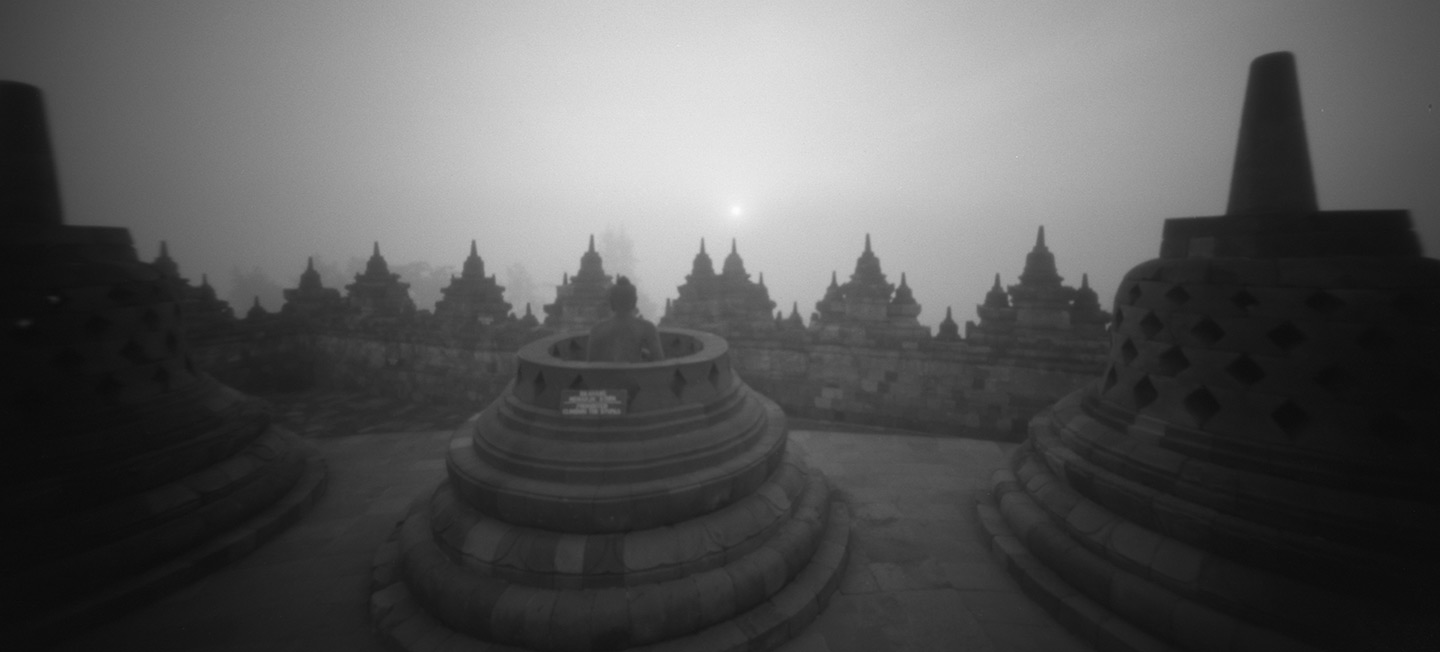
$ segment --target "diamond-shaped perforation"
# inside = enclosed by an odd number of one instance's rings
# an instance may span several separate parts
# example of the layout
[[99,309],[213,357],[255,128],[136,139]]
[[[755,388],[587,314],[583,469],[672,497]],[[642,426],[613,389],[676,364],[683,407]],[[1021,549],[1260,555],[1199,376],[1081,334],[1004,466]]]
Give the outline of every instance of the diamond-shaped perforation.
[[1272,419],[1292,441],[1299,437],[1310,422],[1309,415],[1291,400],[1285,400],[1271,415]]
[[1249,311],[1248,309],[1259,304],[1259,301],[1252,294],[1245,290],[1241,290],[1230,296],[1230,301],[1238,308]]
[[577,339],[572,339],[568,341],[567,350],[567,355],[566,359],[571,360],[585,360],[585,351]]
[[1272,329],[1267,334],[1268,338],[1282,350],[1288,352],[1306,341],[1305,335],[1292,323],[1287,321]]
[[1108,369],[1104,379],[1103,389],[1102,392],[1108,392],[1118,383],[1118,378],[1115,369],[1113,365]]
[[568,386],[568,389],[578,391],[590,388],[585,380],[583,375],[577,375]]
[[1342,367],[1338,365],[1330,365],[1318,371],[1314,377],[1315,382],[1327,391],[1338,394],[1353,387],[1355,383],[1353,376]]
[[112,322],[99,315],[93,315],[85,321],[82,327],[85,333],[92,337],[102,337],[112,326]]
[[1207,346],[1212,346],[1219,341],[1225,336],[1225,332],[1218,323],[1207,317],[1199,320],[1190,330],[1191,335],[1198,341]]
[[1149,312],[1139,323],[1139,327],[1147,339],[1153,339],[1164,327],[1163,323],[1153,312]]
[[1117,302],[1114,306],[1113,314],[1114,316],[1114,331],[1118,331],[1124,322],[1124,312],[1121,307],[1121,305]]
[[118,395],[121,390],[121,383],[110,374],[106,374],[97,382],[96,389],[96,393],[105,398],[112,398]]
[[121,348],[120,353],[122,356],[133,364],[141,364],[147,361],[143,347],[136,342],[135,340],[131,339]]
[[66,348],[55,355],[53,359],[54,365],[65,372],[74,372],[80,369],[84,363],[84,359],[82,355],[73,348]]
[[[1409,293],[1399,293],[1391,300],[1391,307],[1404,318],[1411,321],[1420,321],[1426,311],[1426,303],[1414,295]],[[1429,307],[1433,309],[1433,305]]]
[[1165,292],[1164,297],[1169,301],[1177,305],[1181,305],[1189,301],[1192,298],[1189,292],[1179,285],[1175,285]]
[[1379,353],[1388,352],[1394,344],[1394,340],[1378,327],[1371,327],[1364,332],[1357,338],[1356,343],[1367,352],[1372,353]]
[[1127,296],[1129,304],[1134,305],[1141,297],[1143,292],[1139,284],[1137,283],[1131,286],[1127,293]]
[[1399,446],[1408,446],[1414,443],[1417,437],[1417,432],[1396,415],[1386,413],[1372,419],[1370,424],[1371,432],[1375,437],[1392,445]]
[[718,387],[719,383],[720,375],[717,364],[712,363],[707,374],[707,379],[710,384],[715,387]]
[[1343,300],[1323,290],[1319,290],[1305,299],[1305,305],[1309,308],[1323,315],[1330,315],[1342,308],[1346,304]]
[[1263,380],[1266,374],[1263,368],[1247,355],[1241,354],[1225,367],[1225,372],[1240,382],[1248,386]]
[[1207,422],[1219,412],[1221,406],[1218,400],[1206,387],[1202,386],[1187,395],[1183,401],[1184,408],[1195,422],[1197,426],[1203,428]]
[[537,397],[543,394],[547,388],[547,384],[544,372],[537,372],[531,382],[532,388],[532,395]]
[[1179,346],[1172,346],[1160,355],[1157,360],[1157,372],[1163,375],[1170,376],[1174,376],[1179,373],[1190,367],[1190,362]]
[[128,304],[135,300],[137,296],[135,292],[125,284],[115,284],[107,294],[106,298],[115,303],[123,305]]
[[688,383],[683,374],[677,369],[673,374],[669,386],[670,390],[676,398],[681,398]]
[[1121,355],[1126,365],[1131,365],[1138,355],[1138,349],[1128,337],[1120,348]]
[[1158,392],[1148,376],[1143,378],[1133,387],[1133,397],[1137,408],[1143,408],[1154,402],[1158,396]]

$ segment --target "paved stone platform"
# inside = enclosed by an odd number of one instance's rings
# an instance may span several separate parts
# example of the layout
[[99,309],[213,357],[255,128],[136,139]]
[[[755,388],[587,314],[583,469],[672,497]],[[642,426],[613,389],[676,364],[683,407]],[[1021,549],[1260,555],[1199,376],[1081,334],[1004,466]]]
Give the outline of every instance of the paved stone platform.
[[[378,651],[386,649],[367,621],[371,562],[375,552],[412,500],[442,477],[449,429],[469,416],[472,410],[333,393],[274,396],[283,424],[310,439],[325,457],[330,473],[328,490],[310,514],[249,556],[120,619],[67,641],[59,650],[134,650],[211,652],[329,650]],[[1015,444],[907,434],[832,431],[810,422],[791,432],[791,445],[827,476],[850,506],[853,515],[852,556],[843,583],[827,609],[802,635],[779,649],[789,652],[900,650],[965,650],[1001,652],[1076,651],[1089,649],[1022,593],[989,554],[975,508],[975,498]]]

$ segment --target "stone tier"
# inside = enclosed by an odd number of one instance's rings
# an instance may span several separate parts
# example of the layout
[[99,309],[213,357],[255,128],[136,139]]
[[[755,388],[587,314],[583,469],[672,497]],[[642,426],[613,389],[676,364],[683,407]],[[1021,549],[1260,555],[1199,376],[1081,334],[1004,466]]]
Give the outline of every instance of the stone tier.
[[128,233],[122,229],[51,226],[11,229],[0,248],[6,297],[0,312],[9,327],[2,347],[8,364],[0,374],[4,395],[0,506],[7,522],[0,541],[5,586],[3,647],[14,648],[13,641],[52,641],[158,596],[250,550],[303,513],[323,490],[324,467],[312,449],[292,434],[273,425],[262,403],[224,386],[197,369],[186,346],[180,298],[168,289],[158,270],[137,261]]
[[[665,329],[660,332],[669,360],[625,365],[581,361],[587,336],[571,333],[535,341],[518,352],[516,376],[506,393],[455,433],[447,458],[447,478],[415,504],[388,544],[377,555],[372,614],[383,635],[407,650],[443,639],[548,650],[616,649],[656,645],[664,649],[767,649],[793,636],[816,615],[836,586],[848,552],[848,515],[842,503],[832,503],[825,479],[786,451],[785,416],[775,404],[749,389],[731,370],[728,344],[721,337],[696,331]],[[562,412],[563,390],[623,390],[622,415],[570,416]]]

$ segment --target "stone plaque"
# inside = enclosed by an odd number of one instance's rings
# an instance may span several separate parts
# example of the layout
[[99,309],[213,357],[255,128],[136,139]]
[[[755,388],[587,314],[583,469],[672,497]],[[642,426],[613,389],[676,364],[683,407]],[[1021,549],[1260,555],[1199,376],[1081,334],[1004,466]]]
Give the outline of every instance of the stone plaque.
[[617,389],[587,389],[585,390],[562,390],[561,413],[567,416],[608,416],[625,414],[628,395],[627,390]]

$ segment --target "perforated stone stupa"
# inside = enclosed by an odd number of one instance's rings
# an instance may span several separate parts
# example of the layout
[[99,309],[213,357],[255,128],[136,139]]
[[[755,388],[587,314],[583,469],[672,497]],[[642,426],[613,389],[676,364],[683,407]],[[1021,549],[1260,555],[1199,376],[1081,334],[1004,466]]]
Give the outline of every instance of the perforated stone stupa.
[[381,255],[378,240],[374,245],[372,255],[368,261],[364,272],[356,275],[354,283],[346,285],[347,298],[352,310],[356,311],[362,318],[398,318],[412,316],[415,312],[415,305],[408,292],[409,284],[399,281],[400,275],[389,271],[387,262]]
[[394,536],[377,554],[371,612],[381,634],[403,650],[423,650],[442,640],[477,649],[608,650],[631,648],[684,651],[767,650],[796,635],[825,605],[843,573],[849,549],[849,518],[844,503],[832,502],[824,477],[787,450],[786,416],[774,402],[749,389],[733,370],[728,343],[718,335],[666,328],[660,332],[667,359],[635,364],[584,362],[589,335],[570,332],[538,340],[519,350],[514,380],[501,397],[455,432],[448,452],[446,476],[414,505]]
[[594,235],[590,235],[588,249],[582,256],[579,272],[572,277],[567,275],[557,288],[555,302],[542,306],[545,313],[544,325],[562,331],[585,329],[609,316],[608,293],[613,284],[613,277],[605,273],[601,256],[594,248]]
[[1434,650],[1440,642],[1440,485],[1433,481],[1440,446],[1440,262],[1423,256],[1406,210],[1322,211],[1317,209],[1293,57],[1283,52],[1261,56],[1251,65],[1227,215],[1166,220],[1159,257],[1132,268],[1117,289],[1108,368],[1094,384],[1063,399],[1035,419],[1011,466],[994,474],[994,502],[979,506],[996,550],[1040,602],[1102,650]]
[[499,286],[494,275],[486,277],[483,259],[478,255],[476,242],[472,240],[469,254],[463,263],[461,275],[441,290],[443,297],[435,304],[435,318],[462,326],[495,324],[505,321],[512,305],[504,301],[504,286]]
[[281,311],[285,315],[309,319],[323,319],[343,314],[347,308],[345,301],[340,295],[338,288],[324,288],[319,272],[314,269],[313,258],[308,258],[306,270],[300,276],[298,287],[283,290],[284,302]]
[[774,330],[775,323],[771,312],[777,306],[770,298],[762,276],[760,282],[751,281],[733,239],[731,251],[725,260],[720,274],[716,274],[703,240],[685,284],[678,287],[678,297],[669,307],[660,325],[699,329],[724,335],[733,332],[762,332]]
[[39,91],[23,84],[0,81],[0,277],[4,331],[0,351],[0,472],[1,558],[0,648],[16,651],[53,640],[174,589],[193,578],[246,553],[297,518],[315,500],[324,484],[324,464],[294,435],[272,424],[261,403],[222,385],[194,366],[186,343],[184,299],[171,290],[173,279],[138,259],[128,232],[121,228],[64,226]]
[[870,237],[867,233],[864,247],[849,281],[840,285],[834,273],[824,296],[816,305],[816,311],[810,329],[818,332],[823,339],[842,339],[847,341],[878,340],[925,340],[930,338],[929,328],[918,323],[921,306],[916,302],[903,273],[900,288],[888,282],[877,257],[872,250]]

